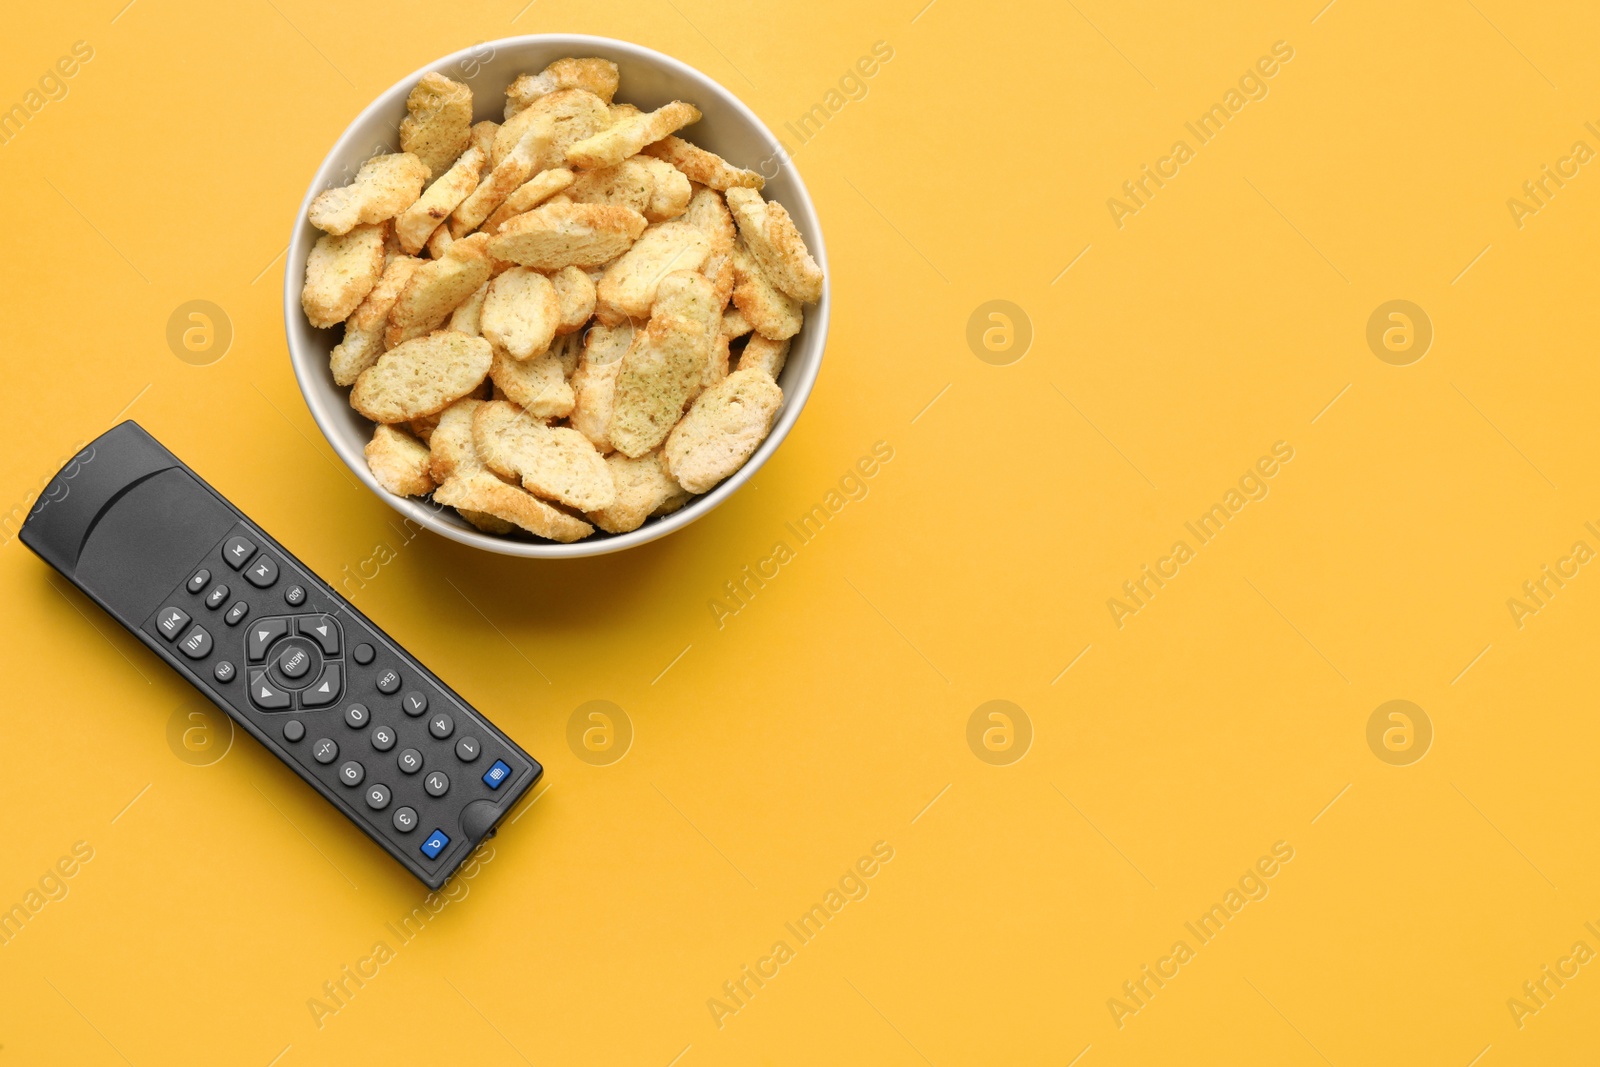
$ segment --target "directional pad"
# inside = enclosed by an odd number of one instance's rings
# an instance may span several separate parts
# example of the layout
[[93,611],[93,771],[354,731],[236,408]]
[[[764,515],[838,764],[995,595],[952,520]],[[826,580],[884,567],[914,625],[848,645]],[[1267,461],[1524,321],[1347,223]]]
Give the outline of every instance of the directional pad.
[[322,707],[337,702],[342,690],[340,665],[336,663],[329,663],[324,665],[319,679],[301,693],[301,707],[309,708]]
[[340,632],[338,624],[330,615],[309,615],[296,617],[296,633],[316,641],[326,656],[338,656],[340,651]]
[[247,661],[252,662],[260,662],[265,660],[268,647],[278,638],[288,633],[289,620],[285,618],[265,618],[250,626],[247,632]]
[[292,699],[288,691],[277,686],[263,669],[250,672],[249,696],[252,704],[263,710],[285,710],[291,706]]

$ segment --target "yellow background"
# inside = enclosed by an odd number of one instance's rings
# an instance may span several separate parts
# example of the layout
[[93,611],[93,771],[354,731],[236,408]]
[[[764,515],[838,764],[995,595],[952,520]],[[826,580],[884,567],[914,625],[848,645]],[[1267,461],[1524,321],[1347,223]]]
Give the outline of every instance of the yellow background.
[[[387,545],[397,556],[352,599],[548,766],[545,783],[458,898],[403,947],[387,929],[422,899],[421,886],[243,734],[207,766],[167,736],[195,701],[185,685],[12,538],[0,550],[5,626],[0,906],[10,907],[78,840],[95,855],[0,953],[0,1063],[434,1063],[635,1064],[993,1063],[1550,1064],[1593,1060],[1600,970],[1592,961],[1519,1029],[1506,1003],[1600,924],[1594,638],[1600,591],[1592,563],[1518,629],[1505,603],[1600,521],[1593,293],[1600,182],[1592,162],[1519,229],[1506,203],[1600,120],[1600,14],[1590,5],[1505,2],[1162,4],[807,3],[765,8],[706,0],[542,0],[466,5],[101,0],[9,10],[0,44],[0,104],[19,99],[79,39],[96,55],[0,154],[8,446],[0,497],[23,508],[66,456],[125,409],[315,569],[332,578]],[[835,305],[826,363],[796,431],[745,491],[683,533],[626,554],[563,564],[492,557],[425,534],[405,544],[394,513],[342,470],[301,403],[282,341],[280,256],[307,182],[328,146],[371,97],[416,67],[473,42],[551,30],[619,36],[685,59],[738,92],[775,130],[809,109],[880,39],[895,56],[795,157],[826,227]],[[1280,440],[1295,450],[1270,487],[1120,630],[1105,604]],[[1120,1030],[1106,1005],[1279,840],[1295,859]],[[869,487],[720,630],[708,604],[880,440],[895,450]],[[1137,214],[1116,227],[1106,204],[1281,39],[1295,58]],[[895,859],[720,1030],[707,1005],[880,840]],[[167,316],[193,298],[223,307],[236,333],[226,358],[197,368],[167,349]],[[1392,367],[1367,348],[1367,317],[1391,298],[1418,303],[1436,331],[1425,359]],[[1425,759],[1392,767],[1367,747],[1367,718],[1391,698],[1419,704],[1435,730]],[[1021,361],[991,366],[967,347],[968,316],[992,298],[1023,307],[1035,336]],[[567,746],[568,717],[591,699],[620,705],[636,736],[620,762],[593,767]],[[967,746],[968,718],[990,699],[1023,708],[1034,737],[1021,761],[994,767]],[[381,940],[396,956],[319,1028],[306,1003]]]

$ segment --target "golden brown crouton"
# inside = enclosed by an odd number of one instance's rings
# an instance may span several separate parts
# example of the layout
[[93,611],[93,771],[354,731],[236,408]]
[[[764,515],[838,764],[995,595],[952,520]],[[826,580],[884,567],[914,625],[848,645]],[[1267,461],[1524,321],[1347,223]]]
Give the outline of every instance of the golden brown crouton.
[[302,295],[302,306],[311,324],[320,329],[334,325],[344,320],[359,306],[379,280],[384,270],[384,245],[386,225],[369,225],[363,224],[339,235],[327,234],[319,237],[308,258]]
[[422,496],[432,491],[435,485],[430,473],[430,450],[420,441],[389,425],[379,424],[364,451],[369,469],[380,485],[390,493],[400,496]]
[[346,234],[357,225],[378,223],[391,218],[415,202],[428,178],[427,166],[409,152],[377,156],[363,163],[351,185],[323,190],[312,202],[307,216],[313,225],[331,234]]
[[430,71],[419,82],[407,98],[408,117],[400,124],[400,141],[402,150],[413,154],[429,168],[429,180],[434,180],[444,173],[469,144],[473,105],[470,87]]

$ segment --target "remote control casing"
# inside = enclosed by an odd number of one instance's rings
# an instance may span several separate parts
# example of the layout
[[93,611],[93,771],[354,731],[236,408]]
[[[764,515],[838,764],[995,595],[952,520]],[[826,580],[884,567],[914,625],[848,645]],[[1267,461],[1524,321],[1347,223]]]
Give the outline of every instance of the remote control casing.
[[[48,485],[21,528],[20,540],[105,610],[429,887],[437,890],[543,774],[541,765],[131,419],[104,433],[69,462]],[[245,690],[259,674],[263,693],[288,694],[289,708],[265,710]],[[284,667],[297,647],[312,665],[304,682],[285,676]],[[240,536],[255,547],[243,565],[224,558],[224,547]],[[276,632],[278,619],[286,621],[286,633],[257,641],[263,653],[252,662],[251,634]],[[379,784],[391,794],[381,808],[368,803],[368,791]],[[312,755],[322,741],[333,741],[338,754],[325,762]],[[394,816],[404,807],[413,810],[409,831],[398,828]],[[188,616],[178,629],[164,635],[161,623],[175,622],[172,609]],[[278,573],[264,585],[261,560],[272,560]],[[470,759],[458,751],[463,738],[478,742]],[[241,619],[228,623],[227,615],[239,602],[247,605]],[[420,766],[404,772],[399,761],[409,752]],[[227,682],[218,679],[219,662],[235,668]],[[357,661],[358,645],[373,650],[366,664]],[[489,770],[499,763],[506,768],[491,787]],[[387,747],[377,748],[380,727],[389,730]],[[422,846],[448,840],[431,858]],[[208,605],[219,584],[228,586],[216,605]],[[407,711],[421,695],[426,711]],[[312,690],[324,682],[330,688],[319,697]],[[211,574],[194,588],[202,568]]]

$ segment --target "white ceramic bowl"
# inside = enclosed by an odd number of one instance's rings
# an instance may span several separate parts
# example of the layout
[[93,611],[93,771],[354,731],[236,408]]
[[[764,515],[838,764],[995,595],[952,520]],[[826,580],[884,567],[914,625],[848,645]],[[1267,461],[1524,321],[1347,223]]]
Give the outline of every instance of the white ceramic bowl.
[[599,56],[617,62],[622,77],[617,99],[650,110],[678,98],[699,107],[704,118],[684,131],[685,136],[739,166],[759,170],[768,179],[763,194],[785,205],[825,273],[828,265],[820,225],[806,188],[773,135],[748,107],[710,77],[659,52],[615,39],[582,35],[532,35],[487,42],[449,55],[410,74],[382,94],[354,120],[328,154],[310,184],[295,222],[287,254],[284,295],[285,325],[291,361],[304,398],[322,432],[343,461],[379,497],[416,523],[461,543],[504,554],[533,557],[576,557],[612,552],[640,545],[686,526],[718,506],[741,487],[777,449],[797,419],[818,375],[828,325],[830,294],[827,281],[819,304],[807,307],[805,326],[794,339],[780,380],[785,399],[770,435],[740,471],[675,513],[650,520],[633,532],[611,536],[599,531],[584,541],[568,544],[487,535],[468,524],[451,509],[387,493],[370,474],[363,452],[373,426],[349,406],[348,389],[334,385],[327,361],[342,335],[341,327],[318,331],[309,325],[300,304],[306,259],[320,232],[306,221],[310,202],[322,189],[348,183],[361,163],[376,153],[398,151],[398,131],[408,94],[425,72],[436,71],[473,87],[475,120],[503,121],[504,89],[521,73],[536,73],[556,58]]

